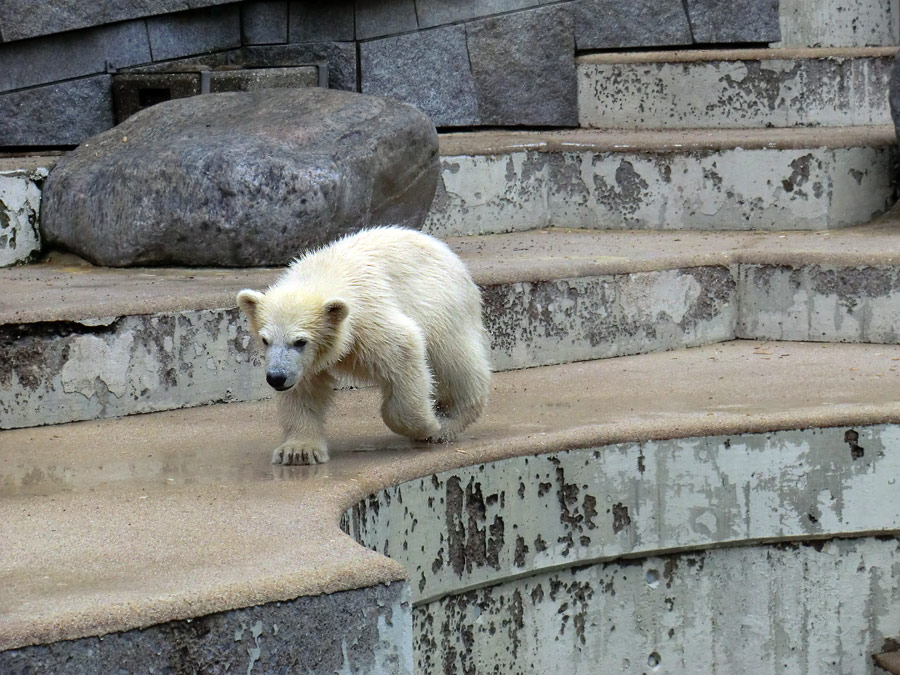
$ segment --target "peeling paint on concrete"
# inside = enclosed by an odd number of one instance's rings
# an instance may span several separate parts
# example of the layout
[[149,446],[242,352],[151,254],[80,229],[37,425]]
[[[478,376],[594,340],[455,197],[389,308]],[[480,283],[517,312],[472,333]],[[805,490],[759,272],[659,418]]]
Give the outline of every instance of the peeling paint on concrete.
[[168,623],[137,630],[0,652],[0,671],[7,673],[119,673],[123,675],[151,673],[300,673],[317,675],[413,675],[411,604],[409,586],[405,581],[391,584],[307,597]]
[[770,46],[775,47],[848,47],[891,46],[900,44],[900,6],[893,0],[780,0],[779,5],[781,41]]
[[0,267],[26,262],[36,256],[41,251],[41,243],[39,231],[39,219],[41,194],[40,185],[48,174],[47,168],[37,168],[31,171],[0,171]]
[[829,675],[833,673],[875,673],[870,656],[880,650],[886,638],[896,637],[900,623],[900,545],[895,537],[866,538],[805,544],[769,545],[706,551],[599,564],[546,573],[448,597],[414,608],[416,671],[423,675],[447,673],[497,673],[510,674],[564,672],[568,675],[677,673]]
[[[892,145],[875,147],[787,149],[752,149],[694,150],[658,152],[606,151],[552,152],[516,151],[507,154],[443,157],[443,198],[435,200],[424,227],[427,231],[442,236],[510,232],[553,226],[595,229],[649,229],[770,230],[819,229],[863,223],[886,211],[896,201],[896,148]],[[514,167],[525,167],[527,157],[528,180],[517,170],[508,173],[501,168],[511,162]]]
[[729,339],[733,334],[736,315],[734,270],[724,267],[697,268],[530,283],[526,282],[488,287],[483,290],[486,323],[492,342],[492,359],[495,369],[501,370],[585,360],[712,343]]
[[592,62],[589,56],[581,60],[577,69],[579,122],[582,127],[631,129],[680,128],[722,128],[824,126],[871,126],[891,123],[887,93],[893,55],[864,57],[778,58],[776,51],[770,59],[723,60],[698,60],[679,62],[618,63]]
[[900,270],[893,267],[865,267],[853,268],[811,265],[802,267],[745,264],[740,266],[738,337],[756,339],[882,343],[895,344],[900,341]]
[[548,168],[540,153],[523,152],[513,154],[490,156],[461,156],[441,158],[442,177],[425,226],[425,230],[438,237],[517,231],[546,227],[551,224],[549,219],[547,179]]
[[6,358],[0,366],[0,428],[14,428],[140,413],[222,401],[256,400],[270,394],[262,376],[262,359],[238,310],[205,310],[130,316],[98,322],[61,322],[0,327],[0,341]]
[[[599,560],[651,555],[668,551],[789,539],[817,539],[895,531],[900,520],[900,502],[883,498],[895,491],[900,472],[900,426],[878,425],[867,427],[799,430],[747,435],[631,443],[508,460],[451,471],[384,490],[349,511],[343,525],[359,542],[400,562],[409,570],[416,604],[512,578]],[[856,434],[855,446],[864,448],[862,455],[847,445],[848,430]]]

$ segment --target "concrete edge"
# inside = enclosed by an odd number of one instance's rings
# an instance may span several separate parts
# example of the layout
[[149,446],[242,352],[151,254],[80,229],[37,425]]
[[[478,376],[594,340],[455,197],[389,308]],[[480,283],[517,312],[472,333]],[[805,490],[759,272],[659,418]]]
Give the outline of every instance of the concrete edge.
[[726,61],[757,61],[831,59],[836,60],[893,57],[900,47],[887,46],[885,47],[813,47],[803,48],[795,47],[732,49],[686,50],[633,52],[607,52],[579,55],[576,59],[576,65],[612,64],[673,63]]
[[581,129],[549,132],[531,132],[507,130],[446,133],[440,136],[440,154],[443,160],[455,156],[503,155],[521,152],[535,152],[552,153],[589,151],[614,153],[639,152],[650,154],[665,154],[702,151],[710,152],[742,148],[747,150],[760,149],[778,150],[785,149],[880,147],[897,143],[896,132],[892,124],[879,126],[725,129],[650,130]]

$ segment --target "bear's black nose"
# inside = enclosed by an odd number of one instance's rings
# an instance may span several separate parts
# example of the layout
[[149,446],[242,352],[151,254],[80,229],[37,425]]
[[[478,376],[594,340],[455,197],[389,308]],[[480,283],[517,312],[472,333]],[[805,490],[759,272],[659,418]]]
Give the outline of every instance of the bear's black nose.
[[286,379],[283,374],[267,373],[266,378],[269,385],[278,390],[284,389]]

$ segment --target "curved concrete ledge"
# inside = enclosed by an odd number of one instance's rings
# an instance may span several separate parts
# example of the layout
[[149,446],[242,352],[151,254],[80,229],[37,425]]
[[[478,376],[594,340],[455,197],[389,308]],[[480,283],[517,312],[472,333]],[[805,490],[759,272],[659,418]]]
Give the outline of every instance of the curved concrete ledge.
[[[856,482],[889,480],[896,453],[878,457],[879,441],[867,438],[865,427],[885,426],[878,439],[889,439],[888,425],[900,425],[900,404],[896,403],[900,346],[736,342],[713,347],[497,374],[489,413],[460,443],[420,447],[390,434],[377,419],[377,402],[372,390],[341,392],[330,423],[334,461],[318,467],[272,467],[267,460],[278,435],[266,404],[233,404],[90,423],[0,432],[0,540],[18,543],[0,550],[0,650],[135,629],[223,611],[402,580],[408,575],[400,563],[360,546],[338,529],[341,515],[372,493],[426,476],[509,459],[631,443],[597,457],[609,471],[619,459],[626,471],[638,472],[639,443],[656,440],[746,434],[814,428],[839,428],[838,437],[827,431],[829,460],[821,465],[814,451],[795,450],[794,459],[812,462],[825,486],[840,481],[848,517],[864,504]],[[820,513],[822,530],[781,528],[775,536],[826,536],[831,517],[840,525],[843,512],[821,495],[807,505],[802,488],[792,494],[786,481],[783,491],[772,487],[770,494],[796,495],[792,517]],[[699,539],[702,525],[716,532],[708,517],[690,518],[688,497],[682,494],[686,518],[683,532]],[[718,475],[739,475],[723,465],[702,464],[694,472],[699,486]],[[597,531],[613,526],[607,510],[627,497],[597,503]],[[854,462],[850,444],[841,447],[840,434],[852,428],[866,454]],[[741,506],[741,495],[719,491],[722,505]],[[781,522],[763,510],[752,527]],[[525,493],[538,500],[540,485],[528,481]],[[588,528],[592,546],[607,546]],[[661,478],[662,457],[658,455],[652,469]],[[541,561],[532,539],[528,557]],[[766,450],[775,464],[782,448]],[[743,454],[759,459],[751,442]],[[870,529],[889,529],[871,518]],[[627,527],[611,538],[627,539]],[[635,525],[642,515],[628,510]],[[858,467],[876,467],[871,476]],[[508,494],[518,494],[518,479]],[[686,446],[684,461],[695,451]]]
[[607,672],[638,675],[649,673],[743,673],[766,674],[873,673],[872,656],[896,638],[896,612],[900,599],[894,571],[900,563],[897,538],[885,537],[751,546],[615,561],[550,572],[468,592],[418,606],[414,609],[416,672],[425,675],[449,672],[557,672],[564,663],[564,672],[579,675]]
[[[895,214],[874,225],[831,232],[767,234],[610,232],[557,230],[450,240],[482,286],[495,371],[711,344],[735,338],[888,343],[900,342],[900,273]],[[271,270],[109,270],[79,266],[41,265],[0,272],[5,294],[0,300],[0,340],[7,341],[7,359],[0,367],[0,429],[151,412],[210,403],[263,399],[270,394],[260,372],[259,355],[241,317],[231,306],[238,288],[266,286],[278,272]]]
[[848,537],[900,531],[900,504],[886,500],[900,477],[900,425],[876,425],[686,438],[611,445],[521,457],[467,467],[390,487],[358,504],[345,519],[345,528],[361,543],[402,563],[411,577],[414,603],[425,603],[484,586],[564,568],[626,557],[641,557],[691,549],[742,546],[763,542]]

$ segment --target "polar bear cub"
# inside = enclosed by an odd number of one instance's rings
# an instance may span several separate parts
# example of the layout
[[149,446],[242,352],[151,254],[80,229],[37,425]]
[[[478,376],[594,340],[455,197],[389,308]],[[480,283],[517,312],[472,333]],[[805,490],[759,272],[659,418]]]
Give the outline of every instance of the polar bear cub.
[[423,233],[398,227],[379,227],[359,232],[297,259],[267,291],[241,290],[236,301],[266,350],[266,381],[276,390],[285,442],[274,451],[273,464],[313,464],[329,461],[323,420],[338,377],[347,376],[379,384],[382,395],[381,415],[388,428],[414,440],[449,441],[478,418],[485,406],[490,388],[489,344],[482,320],[481,295],[461,260],[442,242]]

